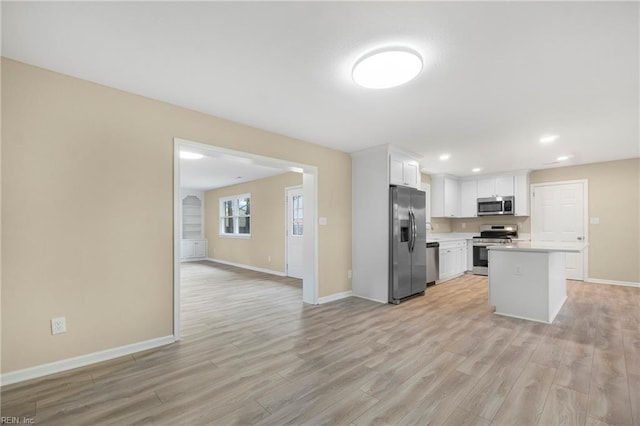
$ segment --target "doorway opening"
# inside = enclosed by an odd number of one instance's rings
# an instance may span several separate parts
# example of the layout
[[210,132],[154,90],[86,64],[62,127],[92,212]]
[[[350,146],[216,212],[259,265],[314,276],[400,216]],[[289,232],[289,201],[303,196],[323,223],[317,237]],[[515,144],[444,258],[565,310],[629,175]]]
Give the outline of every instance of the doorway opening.
[[301,256],[302,302],[310,304],[317,304],[318,298],[317,281],[318,277],[317,246],[317,167],[308,165],[219,147],[179,138],[174,138],[174,275],[173,279],[174,297],[173,309],[174,313],[174,338],[179,341],[181,328],[180,317],[180,288],[181,236],[184,231],[181,219],[182,197],[180,191],[181,182],[180,161],[180,151],[196,155],[209,156],[250,165],[280,169],[284,172],[296,172],[302,174],[301,199],[305,201],[298,210],[298,216],[304,217],[304,236],[301,240],[300,252]]

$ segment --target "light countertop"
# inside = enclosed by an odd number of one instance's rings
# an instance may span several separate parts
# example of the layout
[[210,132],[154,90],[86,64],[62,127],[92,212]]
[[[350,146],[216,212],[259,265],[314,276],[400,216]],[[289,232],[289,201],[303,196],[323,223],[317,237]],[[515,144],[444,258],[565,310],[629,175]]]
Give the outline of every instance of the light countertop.
[[427,233],[426,240],[428,242],[440,242],[451,241],[470,240],[475,236],[479,236],[479,233]]
[[569,252],[578,253],[583,251],[588,245],[587,243],[583,242],[544,242],[522,241],[517,241],[511,244],[486,246],[488,250],[505,251],[517,251],[540,252]]

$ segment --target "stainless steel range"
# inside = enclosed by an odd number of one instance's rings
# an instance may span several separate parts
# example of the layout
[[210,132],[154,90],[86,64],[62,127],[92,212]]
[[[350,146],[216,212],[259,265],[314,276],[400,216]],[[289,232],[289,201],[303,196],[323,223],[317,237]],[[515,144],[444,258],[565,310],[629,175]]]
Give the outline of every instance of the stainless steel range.
[[517,225],[480,225],[480,237],[473,237],[473,273],[479,275],[488,275],[488,253],[487,246],[507,244],[511,243],[513,238],[517,238]]

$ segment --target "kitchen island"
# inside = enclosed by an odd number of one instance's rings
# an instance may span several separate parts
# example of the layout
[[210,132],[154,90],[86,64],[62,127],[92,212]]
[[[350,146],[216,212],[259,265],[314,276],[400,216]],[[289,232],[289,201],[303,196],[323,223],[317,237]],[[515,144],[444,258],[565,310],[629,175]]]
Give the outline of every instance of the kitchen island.
[[588,244],[582,242],[576,243],[524,242],[520,241],[512,244],[498,245],[487,247],[489,259],[488,275],[489,287],[489,304],[495,306],[495,313],[501,315],[547,323],[552,323],[566,299],[565,253],[570,252],[577,253],[582,252]]

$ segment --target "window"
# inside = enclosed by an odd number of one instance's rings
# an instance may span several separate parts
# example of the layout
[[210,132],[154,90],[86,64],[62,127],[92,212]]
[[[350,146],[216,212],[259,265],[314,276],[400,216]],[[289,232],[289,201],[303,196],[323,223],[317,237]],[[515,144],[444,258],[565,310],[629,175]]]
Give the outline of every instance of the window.
[[297,236],[303,236],[303,195],[294,195],[292,198],[292,235]]
[[219,199],[220,215],[220,235],[235,236],[241,236],[250,237],[251,233],[251,213],[250,209],[251,199],[251,194],[242,194],[236,196],[221,198]]

